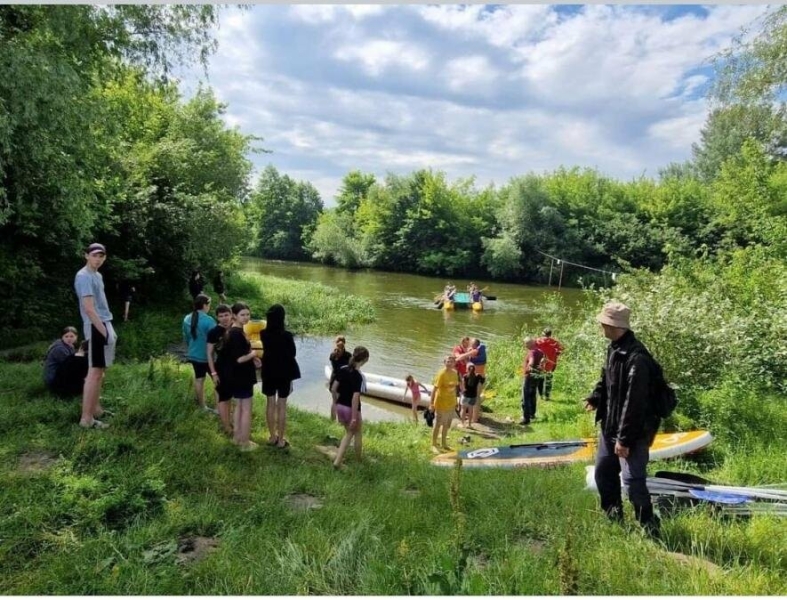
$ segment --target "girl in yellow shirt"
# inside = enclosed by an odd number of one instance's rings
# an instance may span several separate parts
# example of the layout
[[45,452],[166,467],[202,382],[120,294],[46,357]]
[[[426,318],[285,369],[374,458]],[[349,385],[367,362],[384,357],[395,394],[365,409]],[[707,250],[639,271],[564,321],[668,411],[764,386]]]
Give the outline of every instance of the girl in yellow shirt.
[[441,434],[442,451],[448,451],[452,450],[447,446],[447,435],[452,423],[457,401],[457,388],[462,386],[462,382],[456,369],[456,360],[454,356],[447,356],[444,360],[444,367],[435,375],[430,401],[430,407],[435,413],[435,418],[432,437],[432,451],[436,454],[442,452],[437,446],[438,431]]

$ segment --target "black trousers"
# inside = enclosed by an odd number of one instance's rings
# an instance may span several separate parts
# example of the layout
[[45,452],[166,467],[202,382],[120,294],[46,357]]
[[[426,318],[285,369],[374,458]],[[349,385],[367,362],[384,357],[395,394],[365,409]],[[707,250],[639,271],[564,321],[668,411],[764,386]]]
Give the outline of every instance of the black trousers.
[[651,526],[654,522],[654,513],[646,482],[649,456],[650,437],[639,439],[629,447],[629,457],[625,459],[617,457],[614,452],[615,442],[608,439],[600,432],[595,469],[595,479],[600,496],[601,507],[609,517],[618,520],[622,519],[623,513],[621,487],[621,472],[623,482],[628,492],[629,499],[633,506],[637,520],[645,526]]
[[59,396],[64,397],[78,396],[82,394],[85,380],[88,370],[88,360],[86,356],[81,356],[71,355],[62,363],[57,368],[54,380],[49,387],[52,392]]

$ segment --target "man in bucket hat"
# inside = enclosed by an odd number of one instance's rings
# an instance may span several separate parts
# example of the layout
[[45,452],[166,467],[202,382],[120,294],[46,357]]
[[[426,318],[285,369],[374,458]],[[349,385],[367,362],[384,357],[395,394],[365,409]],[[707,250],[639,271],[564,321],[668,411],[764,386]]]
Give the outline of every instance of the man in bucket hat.
[[652,365],[647,350],[630,329],[630,308],[620,302],[612,301],[605,304],[596,319],[602,327],[604,336],[610,341],[600,379],[592,393],[585,401],[586,410],[596,410],[596,421],[601,423],[595,470],[595,478],[600,495],[601,507],[612,520],[622,521],[623,513],[620,479],[621,474],[637,519],[649,534],[657,536],[659,528],[646,484],[649,449],[659,425],[659,420],[651,406]]

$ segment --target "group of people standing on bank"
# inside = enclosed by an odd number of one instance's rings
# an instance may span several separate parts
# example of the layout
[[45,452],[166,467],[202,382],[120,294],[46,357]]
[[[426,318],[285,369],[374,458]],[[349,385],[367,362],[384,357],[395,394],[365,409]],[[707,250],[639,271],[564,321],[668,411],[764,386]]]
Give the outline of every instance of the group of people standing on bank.
[[[199,293],[194,300],[193,312],[185,316],[182,325],[184,340],[188,345],[187,358],[194,370],[196,402],[205,411],[218,413],[223,429],[244,452],[254,450],[259,446],[250,439],[252,418],[253,390],[259,369],[262,381],[262,392],[266,399],[266,422],[269,433],[268,444],[282,448],[290,446],[286,436],[287,415],[286,411],[287,401],[293,389],[293,381],[301,377],[293,335],[285,327],[285,308],[279,304],[272,305],[266,312],[266,324],[260,335],[263,348],[260,357],[243,331],[251,319],[250,307],[245,303],[237,302],[231,306],[222,303],[215,308],[216,320],[210,316],[211,300],[207,295]],[[218,410],[210,408],[205,401],[204,382],[209,373],[213,383]]]
[[[209,314],[212,300],[200,291],[194,295],[193,311],[183,319],[183,333],[188,345],[188,356],[194,370],[197,403],[208,410],[204,397],[204,378],[211,374],[223,428],[244,451],[258,447],[250,438],[253,388],[260,368],[270,444],[283,448],[289,444],[286,438],[286,406],[294,380],[301,378],[293,336],[285,327],[285,309],[278,303],[266,311],[266,326],[260,335],[264,350],[260,359],[242,330],[252,317],[248,306],[240,302],[216,307],[217,322]],[[587,410],[594,411],[600,428],[595,474],[603,511],[613,520],[622,520],[621,478],[625,484],[637,518],[649,534],[658,535],[659,522],[653,510],[646,483],[649,448],[660,425],[652,400],[654,360],[629,327],[630,308],[615,301],[606,304],[596,318],[610,342],[600,379],[584,403]],[[113,363],[117,340],[100,270],[106,259],[106,246],[94,242],[85,250],[85,266],[75,275],[74,288],[78,298],[85,342],[76,350],[77,330],[69,326],[47,352],[44,373],[46,384],[57,393],[67,393],[83,382],[80,427],[103,429],[109,426],[99,418],[110,413],[101,406],[100,395],[105,371]],[[446,437],[454,415],[458,390],[469,407],[475,407],[485,381],[486,349],[482,342],[465,337],[460,341],[433,380],[430,408],[436,412],[432,440],[433,451],[438,451],[437,438],[441,437],[442,450],[448,450]],[[351,441],[359,458],[362,451],[362,425],[360,396],[365,386],[360,369],[369,359],[369,351],[361,345],[348,353],[343,336],[338,338],[330,357],[334,372],[329,383],[332,400],[331,416],[346,428],[333,465],[339,468]],[[536,418],[536,393],[549,401],[553,374],[563,347],[546,328],[540,338],[524,338],[523,424]],[[236,402],[233,420],[231,416],[231,400]],[[416,379],[409,377],[408,384],[418,387]],[[471,410],[468,425],[476,418]]]

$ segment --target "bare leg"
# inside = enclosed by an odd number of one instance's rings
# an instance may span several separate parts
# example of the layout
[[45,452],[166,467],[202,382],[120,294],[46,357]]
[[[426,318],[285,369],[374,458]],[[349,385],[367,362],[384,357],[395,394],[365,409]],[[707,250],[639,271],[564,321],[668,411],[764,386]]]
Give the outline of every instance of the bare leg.
[[339,446],[333,465],[336,469],[342,464],[345,453],[354,434],[349,430],[349,425],[345,425],[345,434],[342,439]]
[[362,423],[360,420],[358,423],[358,428],[354,436],[354,446],[356,458],[359,462],[362,458]]
[[414,399],[412,402],[412,416],[415,424],[417,425],[418,423],[418,404]]
[[248,446],[250,442],[251,413],[252,411],[252,398],[238,399],[238,411],[241,416],[237,419],[238,427],[236,431],[238,442],[241,446]]
[[230,411],[231,407],[231,401],[219,402],[217,397],[217,404],[221,422],[223,429],[226,434],[233,434],[233,427],[232,427]]
[[194,379],[195,385],[195,390],[196,400],[200,408],[205,408],[204,383],[204,378]]
[[126,301],[124,304],[124,321],[128,321],[129,319],[130,301]]
[[285,447],[287,443],[285,436],[286,432],[287,418],[287,398],[279,398],[276,402],[276,421],[278,441],[278,447]]
[[266,424],[269,431],[269,438],[268,443],[271,445],[275,445],[278,441],[278,437],[276,431],[276,395],[266,397]]
[[241,418],[241,402],[238,400],[235,407],[234,416],[234,429],[233,440],[236,445],[241,443],[241,439],[240,435],[241,431],[241,426],[240,422]]
[[99,400],[104,374],[104,369],[94,367],[89,369],[85,382],[83,390],[82,411],[80,420],[80,424],[86,426],[92,423],[96,412],[102,413]]

